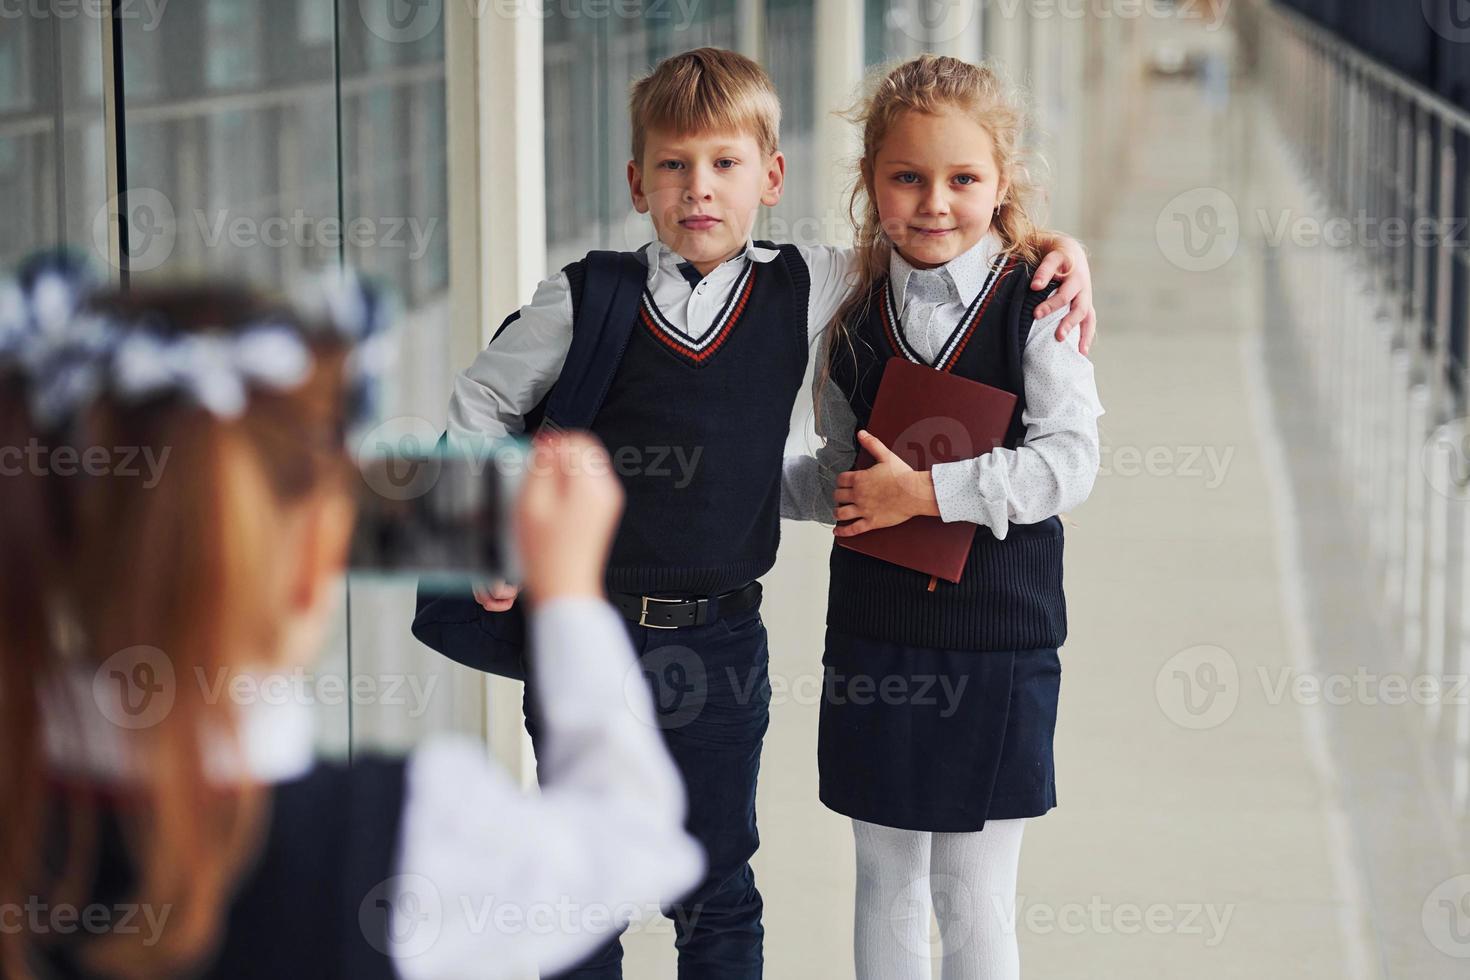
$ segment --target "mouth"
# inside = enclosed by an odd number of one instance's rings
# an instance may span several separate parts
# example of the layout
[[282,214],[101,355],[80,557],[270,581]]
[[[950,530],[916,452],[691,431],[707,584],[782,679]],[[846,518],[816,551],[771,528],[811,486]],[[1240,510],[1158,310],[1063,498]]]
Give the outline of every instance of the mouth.
[[931,239],[935,239],[940,238],[957,230],[956,228],[933,229],[911,227],[911,231],[924,238]]
[[720,219],[707,215],[690,215],[678,222],[680,226],[690,230],[697,231],[707,230],[720,223]]

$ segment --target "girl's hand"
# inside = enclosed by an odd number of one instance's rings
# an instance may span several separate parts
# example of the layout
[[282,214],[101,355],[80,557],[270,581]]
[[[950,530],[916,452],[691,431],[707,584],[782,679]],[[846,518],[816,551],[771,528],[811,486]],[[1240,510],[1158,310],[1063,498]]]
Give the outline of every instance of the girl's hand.
[[1039,267],[1031,285],[1032,290],[1042,289],[1054,278],[1062,280],[1056,294],[1037,306],[1034,318],[1041,319],[1070,303],[1071,309],[1058,326],[1055,337],[1059,341],[1064,340],[1074,328],[1081,327],[1079,346],[1081,353],[1087,354],[1096,331],[1096,315],[1094,307],[1090,270],[1085,250],[1079,242],[1069,236],[1058,236],[1046,243],[1048,250]]
[[834,526],[834,536],[853,536],[869,530],[896,525],[918,515],[940,516],[930,473],[915,471],[865,429],[858,432],[858,441],[877,461],[867,470],[844,472],[838,476],[834,497],[836,520],[853,520],[852,524]]
[[511,608],[519,592],[518,586],[508,584],[503,580],[496,580],[488,584],[480,583],[473,585],[473,590],[476,601],[485,609],[490,612],[504,612]]
[[613,471],[604,447],[592,437],[576,432],[537,437],[517,506],[517,521],[525,587],[534,603],[541,604],[560,597],[603,597],[606,561],[623,506],[623,490]]

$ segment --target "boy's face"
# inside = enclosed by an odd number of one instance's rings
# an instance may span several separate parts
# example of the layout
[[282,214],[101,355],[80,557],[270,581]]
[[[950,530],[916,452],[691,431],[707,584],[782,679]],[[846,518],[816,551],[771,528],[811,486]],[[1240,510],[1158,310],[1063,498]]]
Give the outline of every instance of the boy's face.
[[1007,184],[999,175],[992,138],[984,127],[956,108],[946,107],[934,114],[908,110],[895,119],[877,152],[872,168],[870,189],[879,213],[881,226],[905,259],[918,268],[936,268],[968,250],[988,232],[996,205],[1003,199]]
[[631,160],[627,166],[630,191],[636,211],[649,214],[660,240],[705,274],[740,251],[748,240],[760,205],[773,206],[779,201],[784,181],[784,157],[779,151],[765,155],[754,136],[723,133],[690,135],[651,129],[646,135],[642,160]]

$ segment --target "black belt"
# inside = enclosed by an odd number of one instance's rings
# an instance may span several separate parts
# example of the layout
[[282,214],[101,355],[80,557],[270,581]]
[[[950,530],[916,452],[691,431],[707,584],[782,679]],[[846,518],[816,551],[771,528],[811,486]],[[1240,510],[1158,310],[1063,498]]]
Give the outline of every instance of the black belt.
[[758,605],[762,592],[760,582],[752,582],[745,586],[716,596],[686,599],[673,599],[612,592],[609,597],[612,603],[627,620],[641,626],[660,629],[670,629],[703,625],[750,609]]

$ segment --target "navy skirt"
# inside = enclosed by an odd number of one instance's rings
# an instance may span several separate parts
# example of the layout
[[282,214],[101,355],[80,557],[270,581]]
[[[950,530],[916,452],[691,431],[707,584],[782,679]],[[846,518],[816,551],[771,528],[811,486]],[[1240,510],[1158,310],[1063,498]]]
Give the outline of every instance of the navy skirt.
[[897,828],[935,832],[972,832],[982,830],[986,820],[1040,816],[1056,805],[1053,747],[1061,668],[1056,648],[1004,652],[952,650],[905,646],[827,629],[818,748],[821,802],[835,811],[859,820]]

